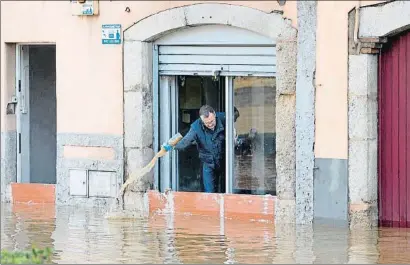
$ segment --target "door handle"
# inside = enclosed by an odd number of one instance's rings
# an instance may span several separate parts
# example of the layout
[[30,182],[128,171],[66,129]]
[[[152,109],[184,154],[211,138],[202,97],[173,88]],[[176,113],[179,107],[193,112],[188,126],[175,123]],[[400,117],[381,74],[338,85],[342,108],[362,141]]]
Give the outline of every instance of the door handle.
[[21,153],[21,133],[19,133],[18,140],[18,150],[20,151],[18,151],[20,155]]

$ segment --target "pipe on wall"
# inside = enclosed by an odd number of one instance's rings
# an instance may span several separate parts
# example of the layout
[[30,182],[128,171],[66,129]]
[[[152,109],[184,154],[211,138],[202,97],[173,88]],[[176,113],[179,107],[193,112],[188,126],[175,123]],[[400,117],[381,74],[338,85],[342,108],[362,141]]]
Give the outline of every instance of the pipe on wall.
[[354,37],[353,35],[355,45],[357,46],[359,42],[358,39],[359,24],[360,14],[361,0],[358,0],[356,4],[355,11],[355,16],[354,33]]

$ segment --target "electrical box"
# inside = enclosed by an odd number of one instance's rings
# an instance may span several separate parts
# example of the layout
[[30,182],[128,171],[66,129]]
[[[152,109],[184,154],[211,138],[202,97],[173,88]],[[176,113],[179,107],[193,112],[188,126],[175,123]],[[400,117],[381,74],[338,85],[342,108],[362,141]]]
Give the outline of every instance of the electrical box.
[[87,170],[79,169],[70,169],[69,172],[69,194],[72,196],[77,196],[86,197],[87,195]]
[[71,3],[72,15],[79,16],[89,16],[98,15],[99,13],[99,1],[97,0],[71,0]]
[[117,182],[116,173],[111,171],[98,171],[90,170],[89,173],[89,196],[92,197],[116,197],[117,189]]

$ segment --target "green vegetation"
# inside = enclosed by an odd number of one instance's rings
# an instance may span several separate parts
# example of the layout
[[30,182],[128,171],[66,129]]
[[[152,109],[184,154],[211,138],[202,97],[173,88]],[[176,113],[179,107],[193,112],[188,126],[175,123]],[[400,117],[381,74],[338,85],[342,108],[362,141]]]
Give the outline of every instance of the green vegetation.
[[1,250],[1,264],[48,264],[52,263],[51,259],[53,252],[50,248],[42,249],[32,248],[32,250],[30,251],[13,251]]

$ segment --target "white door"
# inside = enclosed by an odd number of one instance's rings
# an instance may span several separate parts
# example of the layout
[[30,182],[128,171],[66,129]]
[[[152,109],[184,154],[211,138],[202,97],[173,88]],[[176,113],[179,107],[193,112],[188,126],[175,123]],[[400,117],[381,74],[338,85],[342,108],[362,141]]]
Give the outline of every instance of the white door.
[[18,135],[17,144],[17,182],[22,183],[30,183],[30,159],[29,148],[30,144],[29,109],[29,82],[30,78],[29,63],[29,46],[17,45],[16,48],[16,94],[18,99],[16,115],[17,129],[17,137]]

